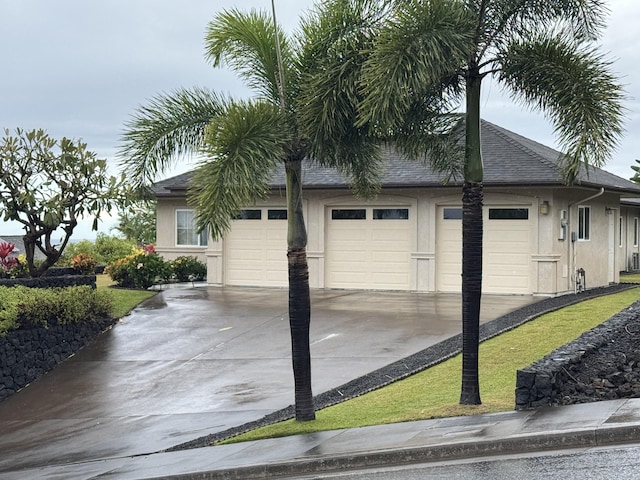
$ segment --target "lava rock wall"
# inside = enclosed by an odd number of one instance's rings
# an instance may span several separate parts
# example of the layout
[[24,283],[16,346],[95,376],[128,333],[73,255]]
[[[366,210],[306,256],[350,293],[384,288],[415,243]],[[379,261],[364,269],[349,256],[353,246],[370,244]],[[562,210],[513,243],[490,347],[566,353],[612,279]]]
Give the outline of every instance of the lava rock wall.
[[615,315],[605,322],[580,336],[578,339],[563,346],[525,368],[516,372],[516,409],[520,410],[544,406],[569,404],[640,396],[640,368],[638,354],[640,347],[640,300],[628,308]]
[[47,327],[24,328],[8,332],[5,336],[0,338],[0,402],[38,378],[75,353],[115,323],[118,319],[104,318],[91,321],[61,325],[51,325]]

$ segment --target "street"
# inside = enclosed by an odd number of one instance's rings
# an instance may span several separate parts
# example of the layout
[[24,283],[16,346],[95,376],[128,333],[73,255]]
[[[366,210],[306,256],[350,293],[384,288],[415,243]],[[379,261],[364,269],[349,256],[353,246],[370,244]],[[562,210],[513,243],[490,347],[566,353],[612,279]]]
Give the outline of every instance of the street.
[[427,479],[440,480],[539,480],[557,479],[604,480],[608,479],[625,480],[637,480],[640,475],[640,443],[634,445],[564,451],[546,452],[524,455],[498,456],[483,460],[473,459],[445,463],[441,462],[405,467],[398,467],[334,474],[311,475],[299,478],[309,480],[422,480]]

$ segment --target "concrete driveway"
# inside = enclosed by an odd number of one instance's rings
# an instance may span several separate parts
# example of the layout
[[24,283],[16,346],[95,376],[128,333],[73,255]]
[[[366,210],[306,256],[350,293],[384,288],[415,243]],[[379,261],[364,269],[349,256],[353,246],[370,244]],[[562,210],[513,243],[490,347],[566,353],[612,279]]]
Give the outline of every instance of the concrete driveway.
[[[293,403],[293,394],[286,289],[196,287],[167,289],[144,303],[89,346],[17,394],[0,403],[0,473],[36,467],[81,462],[154,452],[253,420]],[[321,290],[312,292],[311,344],[314,394],[318,394],[423,349],[461,331],[460,295]],[[537,300],[528,296],[485,296],[482,305],[482,322],[491,320]]]

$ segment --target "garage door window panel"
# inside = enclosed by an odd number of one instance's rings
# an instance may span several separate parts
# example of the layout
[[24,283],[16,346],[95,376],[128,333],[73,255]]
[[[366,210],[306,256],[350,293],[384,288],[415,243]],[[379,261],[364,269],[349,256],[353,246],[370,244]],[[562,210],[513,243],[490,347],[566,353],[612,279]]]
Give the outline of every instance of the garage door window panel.
[[208,232],[206,229],[200,233],[197,232],[195,210],[176,210],[176,244],[180,246],[207,246]]
[[235,220],[262,220],[262,211],[259,209],[243,209],[236,215]]
[[529,210],[526,208],[489,208],[489,220],[528,220],[529,216]]
[[285,209],[269,209],[267,213],[267,216],[268,220],[287,220],[287,210]]
[[409,220],[409,208],[387,208],[381,209],[373,208],[373,220]]
[[366,220],[366,209],[332,209],[331,214],[332,220]]
[[443,208],[443,220],[461,220],[462,218],[462,208],[456,207],[457,208],[446,207],[448,208]]

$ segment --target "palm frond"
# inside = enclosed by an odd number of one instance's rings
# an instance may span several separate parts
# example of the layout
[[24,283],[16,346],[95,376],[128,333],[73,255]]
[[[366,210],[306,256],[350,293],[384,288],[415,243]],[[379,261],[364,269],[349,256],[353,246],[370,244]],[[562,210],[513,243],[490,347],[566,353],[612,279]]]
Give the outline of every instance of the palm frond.
[[[278,82],[278,62],[276,50],[276,36],[272,18],[267,12],[253,10],[247,13],[234,9],[220,12],[208,25],[205,41],[206,57],[216,67],[225,63],[246,81],[247,85],[275,103],[279,102]],[[278,25],[278,35],[283,61],[283,67],[285,76],[283,88],[288,93],[290,81],[295,84],[294,51],[284,31]]]
[[595,40],[600,37],[605,26],[605,19],[609,11],[604,0],[564,0],[560,1],[538,0],[501,0],[489,3],[489,17],[498,20],[506,26],[509,33],[507,38],[517,35],[526,36],[531,32],[547,31],[560,28],[566,35],[570,35],[580,41],[588,41]]
[[396,149],[403,155],[423,162],[436,172],[443,174],[443,183],[463,178],[465,148],[464,147],[465,128],[463,115],[453,113],[443,114],[435,110],[429,115],[425,115],[425,110],[421,105],[408,111],[403,124],[398,126],[391,137]]
[[209,228],[213,238],[220,238],[230,225],[230,221],[242,208],[252,204],[257,200],[266,198],[269,192],[269,182],[277,164],[286,159],[286,149],[291,142],[290,125],[277,106],[267,102],[236,102],[229,105],[224,115],[214,118],[207,130],[206,140],[203,151],[212,159],[197,167],[189,191],[189,202],[197,207],[197,224],[199,229]]
[[361,85],[365,97],[361,105],[360,123],[377,123],[385,128],[400,124],[415,99],[422,97],[445,79],[461,74],[475,48],[473,44],[475,25],[473,18],[463,2],[447,0],[425,2],[399,2],[375,42],[372,52],[364,64]]
[[158,95],[146,105],[138,107],[134,115],[125,125],[125,130],[122,137],[123,142],[118,155],[125,171],[133,184],[141,186],[153,180],[156,174],[163,171],[185,154],[193,154],[199,152],[203,142],[207,125],[224,111],[226,101],[215,93],[205,89],[195,88],[190,90],[180,89],[168,95]]
[[566,180],[570,182],[575,179],[581,165],[602,166],[615,148],[623,131],[624,108],[622,104],[624,93],[616,77],[611,71],[611,62],[594,48],[576,43],[563,36],[547,37],[540,36],[526,41],[518,41],[511,43],[501,56],[502,69],[499,80],[508,87],[515,99],[528,106],[545,112],[554,125],[561,149],[567,154],[563,158],[563,166]]
[[373,0],[334,0],[323,4],[321,8],[311,13],[302,24],[300,67],[301,75],[301,84],[297,107],[301,132],[308,139],[311,155],[316,162],[333,167],[349,177],[355,194],[362,197],[370,198],[378,192],[382,169],[382,159],[377,148],[378,140],[372,136],[368,125],[356,126],[359,103],[362,99],[359,89],[359,80],[367,49],[371,49],[374,30],[385,12],[384,6]]

